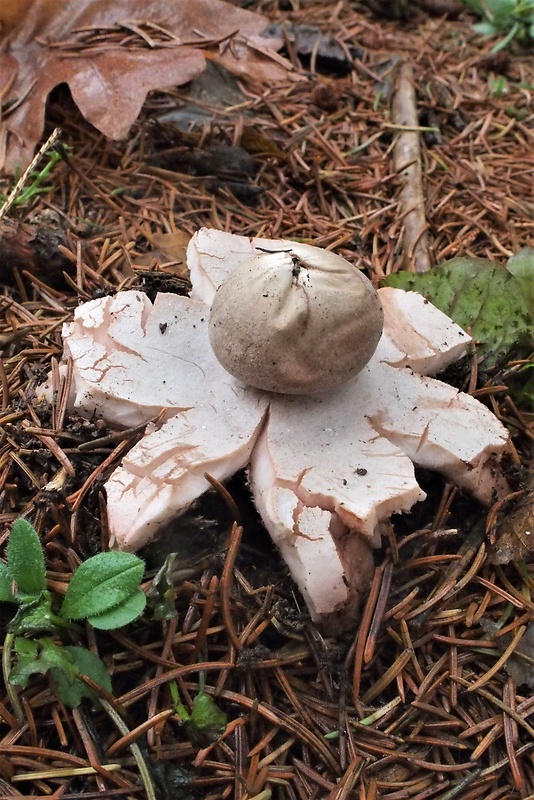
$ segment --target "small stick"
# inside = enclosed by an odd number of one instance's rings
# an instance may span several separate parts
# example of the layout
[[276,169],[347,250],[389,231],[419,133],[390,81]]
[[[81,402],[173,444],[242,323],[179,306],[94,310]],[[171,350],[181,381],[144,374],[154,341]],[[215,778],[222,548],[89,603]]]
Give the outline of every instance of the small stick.
[[20,191],[39,162],[50,148],[55,144],[61,133],[60,128],[55,128],[51,135],[42,146],[34,157],[29,165],[22,175],[17,181],[0,209],[0,220],[3,219],[15,201]]
[[399,207],[404,229],[403,254],[403,265],[405,269],[419,273],[429,271],[431,267],[426,231],[428,226],[425,217],[420,144],[420,128],[418,124],[412,66],[408,63],[402,63],[400,70],[396,90],[392,103],[392,116],[394,125],[399,131],[394,150],[394,165],[402,186],[399,201]]

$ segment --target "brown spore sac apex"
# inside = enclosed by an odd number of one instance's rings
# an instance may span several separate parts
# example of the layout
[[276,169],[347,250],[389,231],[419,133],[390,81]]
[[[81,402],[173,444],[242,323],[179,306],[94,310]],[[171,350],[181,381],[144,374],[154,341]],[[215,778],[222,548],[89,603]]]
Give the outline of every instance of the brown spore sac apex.
[[382,333],[383,313],[378,295],[371,283],[361,272],[340,256],[313,246],[295,243],[290,249],[259,253],[236,267],[218,289],[212,306],[209,329],[210,343],[217,358],[226,371],[243,383],[268,391],[289,394],[311,394],[330,391],[343,384],[362,370],[374,353]]

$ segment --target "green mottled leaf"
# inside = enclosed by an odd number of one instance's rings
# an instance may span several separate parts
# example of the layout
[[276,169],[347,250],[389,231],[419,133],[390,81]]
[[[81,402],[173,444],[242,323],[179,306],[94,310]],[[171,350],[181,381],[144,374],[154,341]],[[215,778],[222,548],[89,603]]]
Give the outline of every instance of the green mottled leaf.
[[34,528],[26,519],[20,518],[14,522],[10,533],[7,550],[7,562],[9,570],[20,591],[29,595],[38,595],[46,589],[45,566],[43,551],[39,537]]
[[122,604],[132,596],[137,596],[144,571],[144,562],[134,554],[122,552],[100,553],[82,563],[71,578],[61,610],[61,615],[68,619],[82,619],[101,615]]
[[524,300],[527,306],[532,319],[534,321],[534,248],[530,247],[524,247],[507,260],[506,269],[520,282]]
[[[82,673],[88,677],[108,692],[112,691],[111,678],[105,665],[99,657],[85,648],[73,646],[65,646],[63,649],[76,667],[76,675]],[[60,696],[65,705],[72,708],[78,707],[84,698],[95,700],[97,695],[88,685],[78,678],[60,668],[51,668],[51,674],[55,681]]]
[[135,593],[118,605],[100,614],[87,616],[87,621],[95,628],[103,630],[117,629],[126,625],[138,618],[143,613],[146,603],[146,597],[144,593],[141,589],[137,589]]
[[521,284],[506,268],[487,260],[476,258],[455,258],[430,271],[420,274],[400,272],[390,276],[385,281],[386,285],[418,292],[423,295],[464,329],[470,329],[477,345],[477,352],[482,369],[489,369],[501,362],[514,347],[524,345],[527,349],[533,346],[533,325],[525,300],[525,293]]
[[13,578],[6,564],[0,561],[0,602],[16,602],[12,590]]

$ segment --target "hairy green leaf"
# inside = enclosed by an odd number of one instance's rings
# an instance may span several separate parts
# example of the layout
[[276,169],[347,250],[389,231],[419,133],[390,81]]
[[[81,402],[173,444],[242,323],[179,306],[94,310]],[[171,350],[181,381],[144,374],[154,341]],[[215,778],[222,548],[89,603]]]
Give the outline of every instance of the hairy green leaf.
[[144,593],[141,589],[137,589],[135,593],[118,605],[102,613],[88,616],[87,621],[95,628],[103,630],[117,629],[126,625],[138,618],[143,612],[146,605],[146,597]]
[[14,522],[9,537],[7,552],[7,562],[9,570],[20,591],[29,595],[38,595],[46,589],[45,564],[43,552],[39,537],[33,526],[26,519],[20,518]]
[[509,27],[512,23],[514,14],[518,5],[517,0],[484,0],[485,11],[489,17],[491,19],[501,28]]
[[61,615],[68,619],[83,619],[103,614],[120,605],[133,596],[137,595],[144,572],[144,562],[134,554],[122,552],[106,552],[94,556],[81,564],[71,578],[61,610]]
[[[72,660],[76,668],[76,675],[83,674],[110,693],[112,689],[111,678],[105,665],[99,657],[90,651],[82,647],[72,646],[65,646],[63,649]],[[97,695],[85,682],[59,668],[51,668],[51,674],[55,681],[60,696],[65,705],[72,708],[78,707],[84,698],[95,700]]]
[[389,276],[385,281],[386,285],[418,292],[423,295],[464,329],[470,328],[477,345],[477,352],[482,369],[489,369],[503,360],[513,347],[522,343],[528,348],[532,347],[533,325],[525,300],[525,293],[519,281],[501,265],[484,259],[459,257],[451,260],[429,272],[420,274],[401,272]]
[[12,590],[13,578],[9,569],[5,563],[0,562],[0,602],[16,602]]

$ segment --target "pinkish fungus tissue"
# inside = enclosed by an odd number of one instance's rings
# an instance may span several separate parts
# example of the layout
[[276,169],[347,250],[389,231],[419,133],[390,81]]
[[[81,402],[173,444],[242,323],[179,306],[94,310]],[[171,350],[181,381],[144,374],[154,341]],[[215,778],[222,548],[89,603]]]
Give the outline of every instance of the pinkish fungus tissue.
[[[415,479],[414,465],[438,471],[486,505],[508,490],[499,463],[508,446],[508,433],[494,415],[475,399],[432,377],[462,356],[471,338],[419,294],[386,287],[376,292],[355,267],[328,252],[326,272],[314,272],[317,249],[282,240],[254,239],[202,228],[192,239],[187,253],[192,285],[191,297],[160,293],[152,304],[141,291],[126,291],[81,305],[64,329],[64,361],[72,359],[71,408],[86,416],[101,415],[111,427],[148,423],[144,436],[106,481],[108,515],[113,547],[135,551],[156,537],[160,528],[184,511],[210,487],[205,472],[222,481],[247,466],[253,498],[265,525],[303,595],[313,620],[332,633],[355,624],[359,602],[374,572],[373,551],[380,543],[381,525],[394,513],[405,512],[426,496]],[[255,348],[255,332],[282,350],[267,350],[273,368],[255,380],[261,369],[256,350],[243,371],[234,352],[229,359],[237,378],[222,366],[227,349],[243,344],[247,353]],[[335,296],[344,295],[340,315],[331,343],[322,299],[329,288],[329,269],[335,276]],[[221,298],[235,273],[232,296],[237,302],[229,315],[229,339],[210,329],[210,307],[217,308],[217,326],[227,324]],[[350,304],[362,295],[372,304],[359,321]],[[254,312],[236,334],[235,320],[251,300]],[[290,269],[291,278],[257,274],[265,267]],[[294,364],[282,356],[294,341],[302,352]],[[364,360],[348,356],[353,342],[367,350]],[[267,305],[245,296],[252,285],[259,289]],[[318,325],[306,325],[307,314],[321,317]],[[319,376],[321,362],[328,374],[326,381]]]

